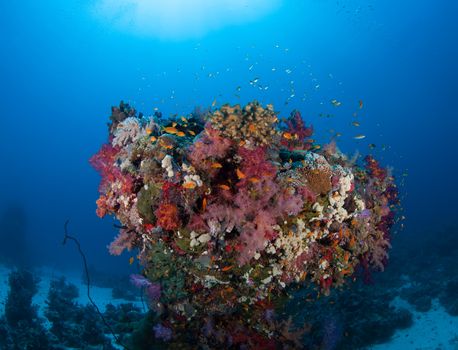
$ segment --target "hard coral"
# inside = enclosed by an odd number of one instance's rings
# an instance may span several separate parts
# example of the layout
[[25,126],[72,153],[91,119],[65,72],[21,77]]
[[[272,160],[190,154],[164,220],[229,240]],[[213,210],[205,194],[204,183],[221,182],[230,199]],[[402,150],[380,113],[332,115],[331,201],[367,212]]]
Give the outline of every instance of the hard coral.
[[325,194],[329,192],[332,188],[331,177],[332,174],[330,170],[326,169],[309,169],[304,171],[304,175],[307,182],[307,186],[313,193],[318,194]]
[[220,131],[223,137],[227,139],[233,140],[238,143],[241,142],[249,147],[255,147],[261,145],[266,145],[274,142],[278,134],[275,126],[278,124],[278,118],[271,104],[264,108],[257,102],[253,102],[248,104],[243,108],[239,105],[232,106],[228,105],[224,105],[221,109],[214,112],[210,119],[212,127]]

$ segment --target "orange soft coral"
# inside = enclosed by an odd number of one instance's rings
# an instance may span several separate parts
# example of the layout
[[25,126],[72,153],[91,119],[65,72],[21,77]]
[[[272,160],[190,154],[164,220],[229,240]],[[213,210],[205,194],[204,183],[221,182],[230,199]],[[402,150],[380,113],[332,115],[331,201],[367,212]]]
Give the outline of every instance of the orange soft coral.
[[161,227],[166,230],[174,230],[178,229],[181,225],[181,221],[179,215],[179,211],[177,206],[173,204],[169,203],[162,203],[155,212],[157,219],[157,225]]

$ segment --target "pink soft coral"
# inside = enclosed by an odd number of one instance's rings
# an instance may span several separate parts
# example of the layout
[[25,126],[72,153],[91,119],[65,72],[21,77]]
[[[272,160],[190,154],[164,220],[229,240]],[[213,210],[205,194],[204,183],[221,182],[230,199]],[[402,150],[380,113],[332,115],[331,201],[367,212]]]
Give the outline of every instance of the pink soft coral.
[[126,229],[121,229],[118,235],[114,241],[109,245],[109,251],[111,255],[121,255],[124,250],[126,249],[130,251],[133,247],[134,246],[135,234],[133,231],[129,231]]
[[207,125],[203,134],[204,135],[189,148],[188,158],[192,164],[196,169],[200,169],[207,170],[210,168],[210,164],[206,161],[211,158],[223,158],[227,153],[233,142],[229,139],[222,137],[219,131],[212,128],[211,126]]
[[276,236],[273,227],[276,223],[276,219],[267,211],[259,211],[252,222],[247,222],[244,226],[240,236],[240,239],[243,245],[243,249],[238,258],[239,265],[245,265],[249,260],[255,256],[256,252],[263,250],[268,239],[272,239]]

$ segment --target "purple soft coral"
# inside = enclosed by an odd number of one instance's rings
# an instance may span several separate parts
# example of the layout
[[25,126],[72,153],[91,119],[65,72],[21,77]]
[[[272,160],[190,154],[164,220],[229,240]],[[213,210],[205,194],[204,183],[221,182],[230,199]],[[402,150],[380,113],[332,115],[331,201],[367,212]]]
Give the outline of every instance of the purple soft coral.
[[153,300],[157,300],[160,298],[161,294],[161,289],[159,284],[150,282],[150,281],[143,276],[141,275],[136,274],[132,274],[131,276],[130,274],[130,280],[133,285],[138,288],[144,288],[149,298]]
[[172,338],[172,331],[171,329],[160,324],[157,324],[157,325],[153,327],[154,334],[156,339],[159,339],[163,341],[170,341]]

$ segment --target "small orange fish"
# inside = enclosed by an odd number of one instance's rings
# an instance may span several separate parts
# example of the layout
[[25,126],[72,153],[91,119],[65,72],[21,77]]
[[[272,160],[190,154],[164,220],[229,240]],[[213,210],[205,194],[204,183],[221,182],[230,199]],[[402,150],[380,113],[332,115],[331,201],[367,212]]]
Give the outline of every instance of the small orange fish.
[[173,149],[173,145],[167,142],[162,139],[158,140],[160,141],[160,146],[165,148],[168,149]]
[[242,179],[246,178],[246,176],[241,170],[237,168],[236,170],[236,174],[238,178],[238,179]]
[[129,262],[130,265],[132,265],[134,261],[134,257],[130,257]]
[[196,187],[196,183],[191,181],[187,182],[182,185],[184,187],[182,188],[189,189],[194,189]]
[[154,136],[152,136],[150,139],[151,142],[154,142],[158,139]]
[[202,210],[205,211],[207,206],[207,199],[205,196],[202,201]]
[[223,270],[221,271],[226,272],[232,269],[233,267],[233,265],[229,265],[231,266],[226,266],[221,269]]
[[148,128],[146,130],[146,134],[149,135],[152,133],[152,130]]
[[243,140],[239,142],[239,146],[242,147],[244,146],[246,142]]
[[252,124],[249,124],[248,130],[252,133],[254,133],[256,131],[256,127],[255,125],[251,123]]
[[186,134],[182,131],[179,131],[175,134],[180,137],[184,137],[185,135]]
[[222,168],[222,164],[218,162],[215,162],[211,164],[211,168],[213,168],[217,169]]
[[284,132],[283,135],[283,137],[289,140],[291,140],[293,136],[292,135],[292,134],[288,132]]
[[166,133],[175,134],[180,131],[178,130],[174,127],[165,127],[164,130]]
[[254,177],[252,177],[248,180],[253,183],[258,183],[260,180],[261,179]]
[[188,133],[192,135],[193,136],[195,136],[196,135],[194,131],[190,130],[188,130]]
[[321,146],[320,145],[316,145],[313,147],[316,151],[317,150],[321,149]]
[[230,187],[229,186],[224,184],[220,184],[219,187],[223,190],[230,190]]

